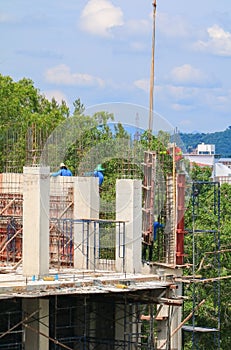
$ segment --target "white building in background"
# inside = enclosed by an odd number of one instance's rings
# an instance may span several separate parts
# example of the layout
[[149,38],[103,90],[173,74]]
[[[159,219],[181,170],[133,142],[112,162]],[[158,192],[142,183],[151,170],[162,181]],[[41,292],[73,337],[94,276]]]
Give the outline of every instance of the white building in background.
[[219,163],[221,163],[225,165],[229,168],[231,169],[231,158],[220,158],[219,161]]
[[184,154],[184,158],[189,160],[189,161],[191,165],[196,164],[199,166],[203,167],[208,166],[212,169],[212,173],[211,180],[213,181],[217,181],[221,183],[227,183],[231,184],[231,158],[217,158],[215,154],[215,145],[211,144],[208,144],[202,143],[197,145],[195,152],[191,154]]
[[213,144],[209,144],[201,143],[200,145],[199,143],[193,153],[185,154],[184,153],[184,158],[189,160],[190,164],[193,165],[194,163],[200,166],[208,166],[212,168],[213,168],[215,161],[215,145]]
[[231,169],[227,166],[223,164],[218,160],[219,161],[215,163],[214,166],[212,174],[212,180],[220,182],[220,184],[224,183],[228,183],[231,184]]
[[198,144],[196,151],[197,155],[215,155],[215,146],[214,144],[210,144],[200,143],[202,144]]

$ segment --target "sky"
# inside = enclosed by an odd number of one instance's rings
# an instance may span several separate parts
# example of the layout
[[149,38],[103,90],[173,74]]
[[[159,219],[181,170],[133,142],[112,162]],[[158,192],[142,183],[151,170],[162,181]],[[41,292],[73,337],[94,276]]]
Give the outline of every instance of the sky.
[[[134,124],[142,129],[148,129],[149,117],[153,22],[153,0],[41,0],[34,2],[27,0],[1,0],[0,5],[0,74],[11,77],[15,82],[25,77],[31,79],[36,87],[50,100],[53,96],[59,103],[64,99],[72,112],[74,100],[80,98],[87,111],[107,110],[107,106],[113,106],[112,110],[120,108],[119,118],[121,122]],[[225,130],[231,123],[231,0],[226,0],[156,0],[154,74],[153,110],[154,108],[153,129],[161,120],[183,133],[200,132],[210,133]]]

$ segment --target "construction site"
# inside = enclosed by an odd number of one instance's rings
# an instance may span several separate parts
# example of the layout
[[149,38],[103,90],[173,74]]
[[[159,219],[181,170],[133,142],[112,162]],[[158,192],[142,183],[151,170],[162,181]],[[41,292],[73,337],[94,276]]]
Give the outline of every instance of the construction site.
[[[196,267],[200,263],[204,252],[198,253],[200,234],[214,236],[213,265],[217,266],[217,277],[219,273],[219,183],[190,183],[187,175],[175,159],[175,144],[173,144],[172,172],[163,175],[163,156],[154,151],[138,152],[142,159],[142,178],[129,178],[127,168],[126,175],[116,180],[115,219],[103,219],[98,178],[92,176],[50,177],[50,166],[34,164],[23,167],[23,173],[9,172],[0,174],[0,233],[0,302],[1,306],[0,329],[0,349],[106,349],[184,349],[184,337],[192,337],[192,343],[195,349],[200,349],[200,336],[209,336],[214,349],[219,349],[219,279],[213,278],[209,281],[215,302],[214,308],[208,307],[208,327],[197,324],[196,313],[201,306],[206,304],[206,299],[197,294],[197,285],[204,277],[196,275]],[[217,229],[203,231],[196,225],[199,204],[198,187],[208,187],[213,189],[214,212],[217,219]],[[193,233],[185,232],[184,218],[188,193],[192,197]],[[190,235],[191,242],[188,246],[192,255],[192,276],[184,276],[183,271],[186,266],[184,241],[186,233]],[[156,233],[153,224],[157,220],[164,225]],[[184,301],[189,300],[190,310],[184,311]]]
[[[115,198],[113,203],[103,202],[98,179],[86,172],[99,164],[99,155],[96,147],[90,160],[85,157],[79,167],[78,175],[52,177],[51,173],[65,158],[65,147],[60,136],[45,147],[33,131],[28,138],[25,164],[11,164],[12,136],[6,139],[5,171],[0,174],[0,350],[56,350],[60,349],[79,350],[157,350],[204,349],[202,340],[206,338],[214,350],[220,348],[220,182],[191,181],[182,156],[178,156],[179,145],[174,138],[168,146],[168,165],[165,156],[161,150],[137,149],[136,143],[115,145],[120,156],[130,148],[130,154],[123,154],[115,186]],[[153,131],[153,115],[155,12],[156,4],[154,0],[152,56],[149,127],[149,133]],[[207,210],[199,195],[209,193],[214,225],[205,228],[200,226],[200,216]],[[190,204],[192,230],[185,227],[185,215]],[[216,275],[207,275],[203,267],[205,255],[211,269]],[[72,129],[75,139],[79,128],[72,125],[61,130],[64,134]],[[202,325],[197,316],[202,307],[205,311],[206,317]],[[111,144],[105,147],[105,156],[100,161],[107,163],[109,149],[113,153]],[[206,252],[200,250],[205,239],[212,243]],[[207,299],[208,294],[213,299],[212,305]],[[198,286],[205,285],[204,294]],[[108,211],[113,212],[113,216],[107,215]]]

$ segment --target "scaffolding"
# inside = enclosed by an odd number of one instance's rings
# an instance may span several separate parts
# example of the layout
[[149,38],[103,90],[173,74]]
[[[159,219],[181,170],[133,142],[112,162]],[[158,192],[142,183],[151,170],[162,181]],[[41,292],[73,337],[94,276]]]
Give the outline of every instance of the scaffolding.
[[[125,222],[117,220],[95,219],[52,219],[50,229],[50,265],[59,269],[62,267],[73,267],[74,263],[74,254],[79,251],[84,258],[84,262],[82,259],[82,263],[86,268],[86,270],[96,270],[115,271],[116,233],[118,236],[118,244],[119,256],[122,260],[123,271],[124,271],[125,261]],[[78,243],[74,241],[74,235],[75,231],[80,232],[79,239]],[[91,247],[90,240],[93,242],[93,247]],[[93,254],[90,253],[93,248]]]
[[[186,232],[184,228],[185,198],[187,189],[186,176],[185,172],[178,165],[179,169],[175,169],[176,165],[174,161],[171,162],[171,158],[167,159],[162,159],[160,152],[145,151],[144,166],[143,189],[143,229],[142,233],[143,237],[143,260],[147,260],[147,255],[146,250],[149,249],[148,261],[154,261],[162,263],[172,267],[183,266],[184,262],[184,236]],[[174,167],[175,171],[172,175],[165,168],[167,164],[163,162],[169,162],[169,166]],[[155,230],[155,223],[157,225]]]
[[[187,262],[191,265],[190,270],[192,274],[189,282],[185,277],[184,284],[184,295],[190,299],[186,301],[184,308],[187,313],[191,306],[192,310],[195,310],[196,306],[203,302],[203,305],[200,310],[192,313],[191,323],[183,326],[184,334],[184,345],[190,343],[192,349],[201,349],[210,341],[211,348],[215,350],[220,349],[220,271],[221,267],[220,256],[220,182],[215,182],[197,181],[192,183],[192,229],[188,230],[187,241],[187,246],[192,249],[192,253],[188,252]],[[212,254],[206,254],[200,247],[207,246]],[[202,309],[207,316],[205,320],[199,316]]]
[[23,319],[23,313],[21,309],[21,299],[14,299],[12,300],[8,300],[4,303],[1,303],[0,322],[0,349],[5,350],[20,350],[24,348],[22,346],[23,332],[21,320]]
[[[92,263],[95,269],[99,268],[113,270],[115,269],[115,258],[116,234],[118,234],[119,240],[119,248],[120,256],[124,262],[125,256],[124,250],[125,240],[125,222],[113,220],[101,219],[81,219],[77,220],[73,219],[74,215],[73,180],[65,178],[64,182],[62,178],[52,182],[51,181],[49,237],[50,245],[49,249],[50,255],[50,266],[60,269],[62,267],[73,267],[74,261],[74,252],[83,249],[82,253],[85,257],[86,261],[86,267],[89,268],[89,241],[93,236],[94,246],[94,255]],[[9,174],[0,174],[0,259],[2,266],[16,264],[22,260],[23,214],[23,178],[22,174]],[[74,234],[75,230],[81,231],[81,238],[78,243],[74,243]]]
[[154,209],[155,191],[156,167],[156,152],[144,152],[144,169],[143,192],[143,221],[142,223],[143,227],[142,231],[143,239],[143,244],[150,246],[153,242],[153,230],[154,216],[154,212],[153,207]]
[[[0,332],[0,349],[24,349],[25,341],[25,330],[28,329],[33,332],[39,333],[44,337],[49,338],[49,349],[54,350],[60,349],[79,350],[109,350],[113,349],[124,350],[152,350],[157,349],[157,343],[158,327],[155,321],[159,312],[159,308],[153,308],[153,304],[158,303],[163,299],[163,304],[167,300],[172,302],[175,300],[167,299],[169,294],[168,289],[164,288],[164,284],[152,289],[149,281],[141,287],[141,283],[122,278],[118,282],[113,288],[109,283],[108,288],[96,279],[94,280],[95,288],[86,292],[70,293],[63,295],[51,295],[44,297],[48,303],[47,313],[40,314],[37,308],[28,312],[24,307],[25,303],[21,301],[22,297],[12,299],[6,299],[3,307],[1,311]],[[38,305],[38,298],[33,295],[33,299],[29,298],[32,305]],[[45,328],[49,326],[49,333],[40,330]],[[150,309],[152,319],[151,323],[153,327],[150,327]],[[86,274],[85,278],[87,284],[88,278]],[[100,287],[105,288],[103,293]],[[84,282],[84,274],[82,278]]]
[[[120,350],[135,349],[150,349],[148,342],[148,337],[146,328],[141,318],[142,311],[146,305],[140,303],[143,301],[141,296],[124,295],[119,293],[116,298],[112,295],[100,296],[101,295],[74,297],[72,299],[72,307],[70,307],[66,298],[55,298],[51,301],[53,318],[52,316],[53,332],[52,337],[59,340],[63,344],[67,345],[73,349],[89,349],[94,350],[98,349],[105,350],[116,349]],[[52,350],[60,349],[54,344],[51,347]],[[134,302],[134,298],[140,300]]]

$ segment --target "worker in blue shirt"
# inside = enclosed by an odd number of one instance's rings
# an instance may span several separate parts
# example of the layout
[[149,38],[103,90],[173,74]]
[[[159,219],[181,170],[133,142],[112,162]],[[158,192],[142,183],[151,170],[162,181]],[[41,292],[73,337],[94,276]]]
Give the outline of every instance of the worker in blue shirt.
[[67,166],[63,163],[60,164],[60,169],[58,171],[51,174],[52,177],[63,176],[72,176],[72,172],[67,168]]
[[156,240],[157,236],[157,234],[158,228],[162,228],[165,226],[157,221],[156,220],[153,224],[153,237],[154,241]]
[[104,180],[104,176],[103,171],[104,173],[104,168],[102,168],[101,164],[98,164],[94,171],[94,176],[99,178],[99,186],[101,186]]
[[153,239],[151,245],[149,245],[149,261],[153,260],[152,259],[153,251],[153,246],[154,242],[157,238],[158,229],[164,227],[164,225],[157,221],[154,221],[153,226]]

